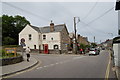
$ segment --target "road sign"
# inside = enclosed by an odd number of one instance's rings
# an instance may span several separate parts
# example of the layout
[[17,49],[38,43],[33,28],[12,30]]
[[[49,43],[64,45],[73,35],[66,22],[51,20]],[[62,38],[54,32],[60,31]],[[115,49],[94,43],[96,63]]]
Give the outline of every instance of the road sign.
[[22,47],[26,46],[25,41],[24,37],[23,39],[22,37],[20,44]]
[[14,53],[14,56],[16,56],[16,48],[5,48],[6,55],[7,54]]
[[23,39],[22,37],[21,42],[24,43],[25,41],[24,37]]
[[26,44],[21,42],[20,41],[20,45],[23,47],[27,45]]

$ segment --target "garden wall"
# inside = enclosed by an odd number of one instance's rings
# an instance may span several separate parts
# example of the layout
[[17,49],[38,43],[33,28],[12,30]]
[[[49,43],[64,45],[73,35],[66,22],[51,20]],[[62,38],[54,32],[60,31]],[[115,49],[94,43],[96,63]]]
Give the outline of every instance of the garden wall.
[[0,59],[0,63],[3,63],[1,64],[0,65],[1,66],[3,66],[13,64],[18,63],[23,61],[23,57],[22,56],[18,56],[16,57],[8,58]]

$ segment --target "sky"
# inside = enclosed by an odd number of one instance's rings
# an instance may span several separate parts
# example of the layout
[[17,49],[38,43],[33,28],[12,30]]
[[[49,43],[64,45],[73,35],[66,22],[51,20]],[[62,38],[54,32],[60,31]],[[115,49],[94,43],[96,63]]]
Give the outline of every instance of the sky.
[[[106,39],[110,39],[116,36],[117,36],[118,30],[118,13],[119,12],[115,11],[115,1],[109,2],[103,2],[99,0],[94,0],[96,1],[86,2],[64,2],[27,2],[2,2],[2,14],[13,15],[11,16],[19,15],[23,16],[33,25],[38,27],[42,27],[47,26],[50,24],[51,20],[55,23],[53,24],[63,24],[65,23],[69,32],[74,32],[74,27],[73,20],[75,16],[76,18],[77,35],[78,34],[82,35],[80,36],[88,37],[88,39],[91,43],[92,42],[94,41],[94,37],[95,35],[95,40],[98,43],[105,41]],[[80,20],[80,22],[78,22],[78,17]]]

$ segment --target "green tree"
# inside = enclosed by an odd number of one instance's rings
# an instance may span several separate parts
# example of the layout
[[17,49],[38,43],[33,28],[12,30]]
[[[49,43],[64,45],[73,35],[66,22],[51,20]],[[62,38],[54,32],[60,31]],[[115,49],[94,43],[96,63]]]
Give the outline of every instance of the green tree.
[[9,37],[5,37],[4,40],[3,44],[5,44],[10,45],[14,43],[15,41],[13,38]]
[[86,48],[90,48],[90,45],[86,45]]
[[[27,18],[23,17],[22,17],[18,15],[13,17],[14,16],[3,15],[2,18],[2,41],[3,45],[9,45],[9,44],[13,45],[17,45],[18,43],[18,35],[21,30],[28,24],[30,24],[30,22],[25,19]],[[10,41],[14,41],[12,42],[6,42],[6,38],[7,40],[9,36]]]
[[83,49],[90,48],[90,45],[87,45],[80,43],[78,47],[78,49]]
[[98,45],[95,43],[91,43],[91,47],[96,47]]
[[85,49],[86,47],[86,45],[81,43],[79,47],[79,49]]

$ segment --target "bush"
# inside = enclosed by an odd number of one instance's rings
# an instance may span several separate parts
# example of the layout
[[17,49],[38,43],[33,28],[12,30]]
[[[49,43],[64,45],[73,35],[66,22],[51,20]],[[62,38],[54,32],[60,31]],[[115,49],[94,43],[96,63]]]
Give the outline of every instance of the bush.
[[19,47],[21,46],[17,45],[5,45],[2,47],[6,48],[7,47],[8,48]]
[[5,56],[5,51],[6,50],[2,49],[2,56]]

